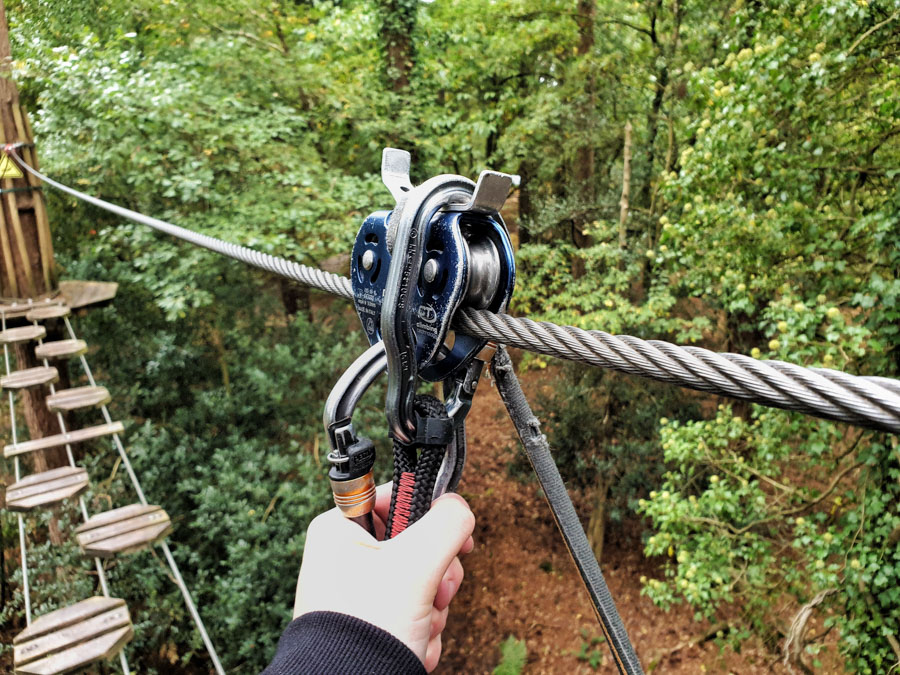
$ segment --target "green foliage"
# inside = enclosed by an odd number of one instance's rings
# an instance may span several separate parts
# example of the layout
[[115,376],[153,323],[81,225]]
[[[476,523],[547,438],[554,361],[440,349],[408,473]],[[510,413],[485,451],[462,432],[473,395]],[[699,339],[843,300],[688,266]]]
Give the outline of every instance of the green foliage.
[[[682,423],[665,421],[661,430],[662,446],[671,469],[666,475],[661,490],[640,501],[640,509],[652,519],[657,532],[646,541],[646,554],[668,556],[664,580],[646,579],[645,592],[663,607],[685,600],[697,609],[698,618],[714,618],[723,604],[737,604],[749,629],[771,640],[771,592],[789,593],[806,602],[821,591],[833,590],[832,606],[840,610],[829,613],[825,624],[839,627],[851,670],[858,672],[880,672],[893,658],[889,643],[876,637],[900,630],[896,613],[900,528],[897,496],[900,492],[900,459],[895,440],[868,432],[845,433],[835,424],[809,421],[796,415],[754,407],[750,421],[734,414],[731,408],[723,405],[713,420]],[[740,641],[741,632],[734,632],[730,639]],[[869,635],[864,646],[856,636]]]
[[579,650],[575,655],[578,660],[585,663],[590,666],[592,670],[597,670],[604,662],[604,658],[607,648],[604,644],[606,641],[604,637],[600,636],[591,636],[586,629],[582,629],[581,633],[583,640]]
[[492,671],[492,675],[520,675],[523,671],[527,661],[528,652],[525,640],[520,640],[510,634],[505,641],[500,645],[501,657],[501,661]]
[[603,490],[606,518],[618,523],[631,512],[637,500],[659,485],[664,467],[660,454],[656,420],[665,415],[690,419],[698,414],[697,407],[662,385],[588,367],[566,364],[549,393],[540,395],[537,400],[538,411],[553,452],[554,459],[571,487],[592,492]]
[[[16,80],[32,113],[42,165],[53,175],[112,201],[224,238],[315,265],[347,252],[361,217],[390,203],[377,175],[380,148],[395,143],[414,151],[414,183],[441,171],[474,175],[486,167],[518,173],[519,283],[512,310],[537,318],[873,375],[896,376],[900,369],[900,236],[898,55],[895,6],[880,0],[775,0],[762,10],[754,3],[564,2],[560,0],[434,3],[382,0],[57,2],[8,2]],[[133,421],[128,437],[145,489],[177,518],[174,548],[232,672],[254,672],[266,661],[288,613],[306,522],[329,501],[316,439],[324,392],[361,346],[354,319],[336,319],[325,301],[209,254],[126,224],[49,192],[55,243],[66,277],[120,281],[117,302],[77,323],[92,347],[99,378],[115,392],[115,416]],[[565,476],[587,491],[609,476],[614,518],[636,506],[648,519],[647,553],[663,556],[663,578],[647,581],[646,592],[663,606],[686,601],[702,619],[733,602],[741,611],[728,639],[737,644],[752,632],[774,641],[789,628],[789,612],[773,613],[774,600],[799,606],[824,589],[838,589],[818,611],[838,627],[849,671],[884,672],[896,661],[886,636],[897,632],[898,472],[895,440],[793,415],[742,406],[715,410],[693,395],[608,374],[568,369],[554,398],[542,406]],[[134,607],[140,670],[166,672],[174,661],[201,667],[202,651],[174,589],[153,557],[143,554],[111,570],[112,584]],[[37,543],[35,564],[72,569],[72,583],[55,585],[48,571],[35,591],[42,608],[84,595],[78,563]],[[93,509],[131,499],[118,472],[88,497]],[[632,125],[629,209],[621,221],[625,123]],[[113,476],[114,456],[94,452],[91,475]],[[369,433],[380,413],[373,397],[362,424]],[[4,621],[21,606],[4,607]]]

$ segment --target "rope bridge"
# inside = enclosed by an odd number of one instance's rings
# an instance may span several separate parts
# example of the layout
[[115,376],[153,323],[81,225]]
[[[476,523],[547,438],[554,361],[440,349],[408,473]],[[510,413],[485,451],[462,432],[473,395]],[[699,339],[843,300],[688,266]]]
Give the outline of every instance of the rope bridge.
[[[124,601],[111,596],[102,559],[135,552],[158,543],[218,674],[225,675],[218,656],[165,538],[173,529],[168,515],[161,507],[149,504],[120,438],[124,425],[112,419],[106,404],[112,400],[106,387],[98,386],[85,356],[87,343],[77,338],[69,320],[70,308],[52,301],[35,304],[0,306],[0,341],[3,345],[6,375],[0,379],[0,386],[8,391],[12,442],[3,449],[4,458],[13,457],[16,482],[7,488],[7,509],[17,511],[27,629],[14,638],[16,672],[28,673],[65,672],[118,654],[123,673],[131,673],[123,647],[134,635],[130,616]],[[23,513],[52,506],[77,495],[83,524],[75,530],[76,540],[85,555],[93,557],[103,596],[90,598],[44,615],[32,622],[25,529]],[[139,502],[90,516],[82,493],[90,486],[87,471],[75,462],[72,444],[102,437],[111,437]],[[55,413],[61,434],[20,442],[16,425],[14,392],[45,385],[51,390],[46,402],[50,412]],[[70,465],[22,477],[19,457],[27,453],[63,446]],[[56,391],[59,371],[48,362],[77,358],[89,385]],[[44,365],[13,372],[10,367],[9,345],[37,341],[34,354]],[[64,412],[99,407],[104,424],[67,431]],[[44,342],[46,328],[39,322],[63,320],[69,339]],[[7,315],[21,315],[23,308],[30,325],[7,329]]]

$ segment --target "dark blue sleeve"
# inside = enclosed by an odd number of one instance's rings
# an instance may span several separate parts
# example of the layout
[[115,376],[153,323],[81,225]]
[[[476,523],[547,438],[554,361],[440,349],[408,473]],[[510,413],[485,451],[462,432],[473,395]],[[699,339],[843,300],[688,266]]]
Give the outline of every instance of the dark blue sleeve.
[[393,675],[425,675],[424,666],[415,654],[401,641],[389,633],[373,625],[354,617],[332,612],[313,612],[301,616],[290,623],[280,638],[275,656],[262,675],[340,675],[344,674]]

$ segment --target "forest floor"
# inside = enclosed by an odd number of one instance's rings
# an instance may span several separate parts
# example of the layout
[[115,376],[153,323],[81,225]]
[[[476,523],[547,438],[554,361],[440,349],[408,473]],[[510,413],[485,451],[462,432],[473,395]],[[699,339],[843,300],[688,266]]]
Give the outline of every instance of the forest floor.
[[[468,421],[468,462],[458,491],[468,500],[476,516],[475,550],[464,559],[465,579],[452,606],[443,640],[443,656],[436,673],[490,673],[501,661],[500,645],[510,635],[525,641],[528,655],[524,673],[574,675],[617,672],[606,645],[598,640],[601,633],[578,573],[568,554],[536,481],[527,482],[511,477],[508,468],[520,450],[513,426],[493,383],[485,378],[480,384]],[[640,522],[608,528],[602,570],[645,671],[659,673],[786,673],[779,655],[758,644],[746,643],[740,654],[709,639],[711,624],[694,622],[692,610],[682,604],[665,613],[641,594],[640,576],[663,578],[659,563],[643,557]],[[553,380],[551,372],[526,372],[522,379],[526,393],[533,394]],[[825,658],[826,666],[818,672],[839,672],[839,662]],[[572,496],[584,523],[588,515],[576,494]]]

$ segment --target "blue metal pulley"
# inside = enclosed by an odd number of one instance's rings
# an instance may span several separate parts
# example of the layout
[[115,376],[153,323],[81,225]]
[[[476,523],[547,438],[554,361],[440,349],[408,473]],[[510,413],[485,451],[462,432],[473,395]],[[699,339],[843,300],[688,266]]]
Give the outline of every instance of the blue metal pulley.
[[[414,255],[416,264],[406,274],[406,296],[399,299],[407,305],[414,342],[414,354],[417,376],[429,381],[440,381],[448,378],[483,348],[486,341],[468,336],[450,334],[450,321],[458,308],[467,307],[503,312],[509,302],[515,283],[514,256],[508,233],[498,211],[507,197],[512,177],[494,172],[483,172],[477,185],[460,176],[438,176],[413,189],[408,178],[409,154],[386,148],[381,176],[398,201],[393,211],[377,211],[366,218],[357,236],[351,257],[351,276],[355,306],[370,344],[383,340],[382,320],[390,267],[395,254]],[[401,252],[393,249],[403,215],[417,211],[418,221],[410,227],[409,248]],[[425,244],[417,247],[413,238]],[[417,195],[422,197],[417,204],[414,200]]]

